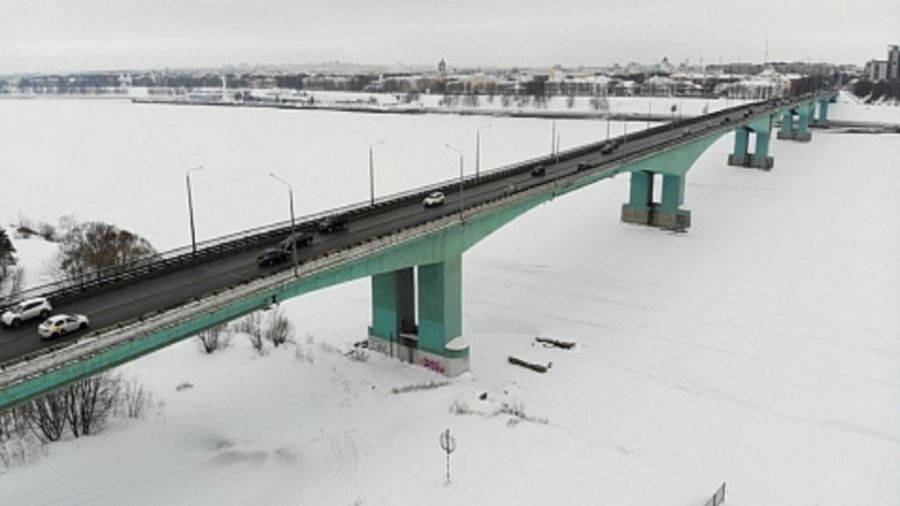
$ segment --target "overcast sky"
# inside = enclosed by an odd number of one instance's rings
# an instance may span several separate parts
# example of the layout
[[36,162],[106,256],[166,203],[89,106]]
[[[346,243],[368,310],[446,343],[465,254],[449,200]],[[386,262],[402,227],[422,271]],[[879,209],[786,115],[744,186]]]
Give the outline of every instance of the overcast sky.
[[244,63],[313,63],[332,60],[361,63],[435,64],[443,56],[451,66],[493,65],[497,66],[600,65],[629,61],[654,62],[665,56],[674,62],[762,61],[768,37],[770,59],[862,63],[871,58],[885,59],[887,43],[900,43],[900,0],[621,0],[614,2],[598,0],[381,0],[55,0],[0,0],[0,73],[208,66]]

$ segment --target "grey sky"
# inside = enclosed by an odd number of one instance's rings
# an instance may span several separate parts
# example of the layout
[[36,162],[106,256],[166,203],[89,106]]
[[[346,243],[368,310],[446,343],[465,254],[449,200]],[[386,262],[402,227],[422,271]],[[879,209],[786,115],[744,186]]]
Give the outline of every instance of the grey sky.
[[861,64],[871,58],[884,58],[887,43],[900,43],[900,0],[887,0],[622,0],[615,2],[595,0],[481,0],[445,1],[423,0],[370,1],[350,0],[78,0],[0,0],[0,73],[161,67],[208,66],[242,63],[309,63],[334,60],[362,63],[432,64],[443,57],[452,65],[601,65],[632,61],[652,62],[667,56],[673,61],[762,61],[767,36],[771,60],[819,60]]

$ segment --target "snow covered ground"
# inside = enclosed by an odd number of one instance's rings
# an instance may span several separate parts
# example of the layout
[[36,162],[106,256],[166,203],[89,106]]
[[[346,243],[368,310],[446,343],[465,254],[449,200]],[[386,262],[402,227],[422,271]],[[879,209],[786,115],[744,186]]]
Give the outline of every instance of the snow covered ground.
[[[713,145],[689,172],[685,206],[694,212],[690,232],[678,235],[618,223],[628,179],[609,180],[536,209],[475,246],[464,258],[464,332],[472,346],[472,372],[434,390],[395,394],[390,389],[443,378],[374,354],[365,362],[350,361],[340,353],[363,336],[370,317],[368,281],[357,281],[284,303],[297,328],[295,345],[258,357],[239,335],[224,352],[204,356],[192,340],[124,366],[124,373],[141,378],[163,404],[158,413],[136,422],[120,422],[103,435],[51,445],[45,458],[0,476],[0,504],[287,504],[342,505],[543,504],[701,505],[723,481],[728,482],[728,505],[817,504],[900,504],[900,261],[900,203],[893,195],[900,136],[842,135],[815,130],[810,144],[772,141],[776,167],[771,173],[725,167],[731,136]],[[371,116],[54,101],[1,102],[0,136],[0,175],[17,186],[0,201],[0,218],[10,222],[19,213],[49,221],[69,212],[81,219],[106,219],[145,235],[161,248],[184,244],[187,237],[182,178],[184,168],[201,163],[209,169],[194,176],[199,227],[205,237],[282,218],[287,204],[266,174],[270,169],[293,180],[304,211],[366,198],[365,150],[374,140],[388,139],[376,152],[380,193],[454,175],[455,159],[443,142],[465,147],[470,171],[475,129],[484,118]],[[537,154],[549,147],[547,121],[495,120],[483,133],[484,167]],[[605,135],[605,122],[557,122],[566,145]],[[458,442],[447,487],[438,434],[449,427]],[[509,354],[554,364],[545,376],[505,363]],[[505,403],[520,406],[537,421],[510,424],[510,415],[488,416]],[[578,341],[571,352],[532,345],[535,334]],[[52,184],[78,191],[47,200],[43,189]],[[834,115],[868,114],[851,104],[834,104]],[[476,414],[453,414],[453,404]]]

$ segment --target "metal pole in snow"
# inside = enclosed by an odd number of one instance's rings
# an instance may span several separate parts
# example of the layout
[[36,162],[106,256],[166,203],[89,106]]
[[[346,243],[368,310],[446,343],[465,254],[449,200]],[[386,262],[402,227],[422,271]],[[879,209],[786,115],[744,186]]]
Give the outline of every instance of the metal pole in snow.
[[199,166],[194,168],[193,168],[186,171],[186,183],[188,200],[190,221],[191,236],[192,250],[192,254],[196,254],[196,246],[195,227],[192,202],[192,191],[190,179],[190,173],[198,170],[202,170],[204,166]]

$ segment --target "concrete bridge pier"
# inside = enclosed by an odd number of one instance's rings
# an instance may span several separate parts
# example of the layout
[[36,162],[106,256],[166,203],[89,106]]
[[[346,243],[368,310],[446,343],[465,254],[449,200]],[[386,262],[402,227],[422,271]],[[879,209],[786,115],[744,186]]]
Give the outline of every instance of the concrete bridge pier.
[[818,100],[818,115],[814,119],[813,123],[818,126],[826,126],[828,123],[828,113],[830,98],[824,98]]
[[[735,166],[754,168],[765,170],[771,170],[774,166],[774,157],[768,156],[769,150],[771,132],[770,128],[760,129],[756,129],[749,127],[741,127],[735,130],[735,144],[734,153],[728,156],[728,165]],[[755,149],[753,153],[748,152],[749,136],[751,132],[755,132],[756,140]]]
[[[778,140],[792,140],[802,142],[807,142],[811,140],[811,134],[809,130],[811,111],[810,105],[802,105],[794,109],[789,110],[784,113],[781,130],[780,129],[777,135]],[[794,113],[798,116],[798,122],[794,125],[793,118]]]
[[[411,267],[372,276],[372,294],[373,322],[369,329],[369,347],[378,351],[427,368],[448,376],[455,376],[469,370],[469,347],[462,336],[462,255],[456,255],[439,262],[417,266],[415,276]],[[418,294],[417,301],[415,282],[416,277],[418,282]],[[419,309],[416,319],[416,305]]]
[[679,175],[661,174],[662,182],[661,202],[653,202],[654,187],[657,174],[651,171],[640,170],[631,172],[630,191],[630,201],[622,206],[621,220],[626,223],[652,226],[669,230],[684,230],[690,227],[690,211],[681,209],[684,199],[685,176]]

